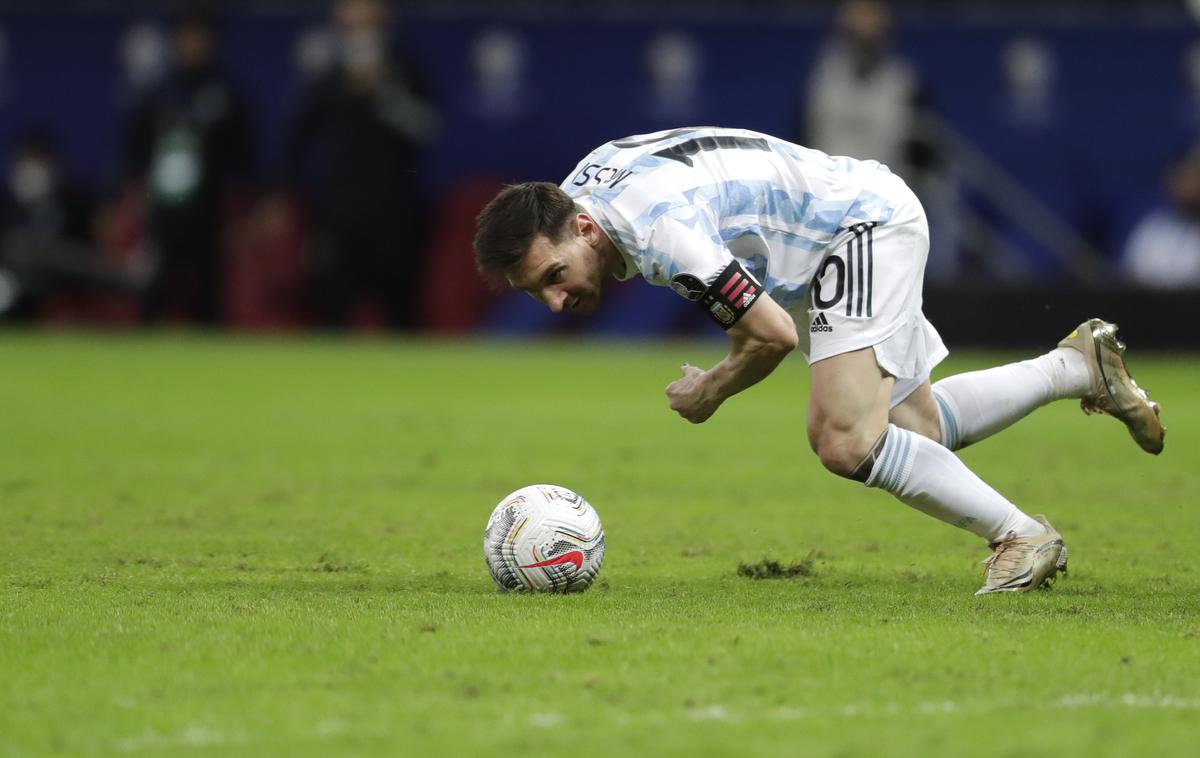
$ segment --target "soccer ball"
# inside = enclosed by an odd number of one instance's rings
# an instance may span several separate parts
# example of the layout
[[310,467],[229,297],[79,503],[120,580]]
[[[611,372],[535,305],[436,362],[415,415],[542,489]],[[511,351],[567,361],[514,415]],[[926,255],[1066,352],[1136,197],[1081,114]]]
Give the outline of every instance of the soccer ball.
[[605,535],[598,514],[583,497],[569,489],[553,485],[539,484],[518,489],[501,500],[489,517],[483,540],[484,556],[493,579],[501,590],[548,592],[578,592],[587,589],[598,575],[605,553]]

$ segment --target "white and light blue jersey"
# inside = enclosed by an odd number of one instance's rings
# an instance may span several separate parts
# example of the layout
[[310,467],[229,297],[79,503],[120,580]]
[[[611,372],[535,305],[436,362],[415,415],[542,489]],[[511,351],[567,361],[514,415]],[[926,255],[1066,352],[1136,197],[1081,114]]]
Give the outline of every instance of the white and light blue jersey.
[[810,282],[838,233],[859,224],[886,224],[913,195],[883,164],[830,155],[749,130],[704,127],[678,129],[620,139],[601,146],[584,158],[560,187],[603,227],[626,261],[622,280],[641,274],[650,284],[667,285],[684,273],[710,283],[735,259],[762,284],[765,291],[801,324],[806,317]]

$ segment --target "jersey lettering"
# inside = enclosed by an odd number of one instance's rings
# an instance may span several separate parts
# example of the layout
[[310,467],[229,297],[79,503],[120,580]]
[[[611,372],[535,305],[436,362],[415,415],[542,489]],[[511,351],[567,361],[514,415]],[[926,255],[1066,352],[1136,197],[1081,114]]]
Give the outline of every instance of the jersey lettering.
[[[841,258],[831,254],[821,265],[814,278],[812,288],[814,305],[821,310],[827,309],[838,303],[842,299],[845,289],[845,265]],[[826,279],[831,265],[834,269],[834,293],[828,298],[823,297],[824,289],[820,281]]]
[[[849,228],[855,234],[846,244],[844,255],[833,253],[819,266],[812,283],[813,303],[816,309],[825,310],[836,306],[845,298],[844,314],[849,317],[872,317],[873,305],[873,225],[864,223]],[[833,293],[826,297],[831,287]],[[834,273],[830,277],[831,266]]]
[[666,141],[685,134],[693,133],[698,130],[694,128],[681,128],[672,130],[660,135],[655,135],[647,139],[637,140],[630,138],[625,138],[611,143],[616,147],[624,149],[642,146],[656,143]]
[[633,174],[632,170],[605,166],[594,163],[588,163],[572,178],[572,183],[576,186],[583,186],[590,183],[599,185],[606,184],[611,189]]
[[678,144],[653,153],[657,157],[663,157],[683,163],[690,167],[694,165],[691,156],[704,151],[711,151],[721,149],[745,149],[770,151],[770,147],[765,139],[726,135],[716,135],[696,138]]

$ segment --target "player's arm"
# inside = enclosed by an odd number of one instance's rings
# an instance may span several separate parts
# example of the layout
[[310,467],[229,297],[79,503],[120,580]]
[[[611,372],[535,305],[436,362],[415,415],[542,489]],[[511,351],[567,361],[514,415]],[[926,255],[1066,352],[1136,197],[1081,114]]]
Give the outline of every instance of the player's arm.
[[773,371],[788,353],[798,346],[798,338],[791,316],[764,293],[758,297],[727,331],[730,338],[730,351],[724,359],[707,371],[687,364],[683,366],[684,376],[670,384],[666,390],[671,408],[692,423],[700,423],[708,419],[726,399],[759,382]]

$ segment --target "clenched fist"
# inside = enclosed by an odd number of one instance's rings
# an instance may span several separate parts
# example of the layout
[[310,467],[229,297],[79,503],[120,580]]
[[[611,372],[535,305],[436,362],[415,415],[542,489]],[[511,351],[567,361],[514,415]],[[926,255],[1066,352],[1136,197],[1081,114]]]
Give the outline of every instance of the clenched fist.
[[667,386],[665,391],[669,401],[670,408],[691,423],[702,423],[712,416],[720,406],[722,400],[715,396],[712,386],[708,381],[708,372],[686,363],[681,366],[684,375]]

